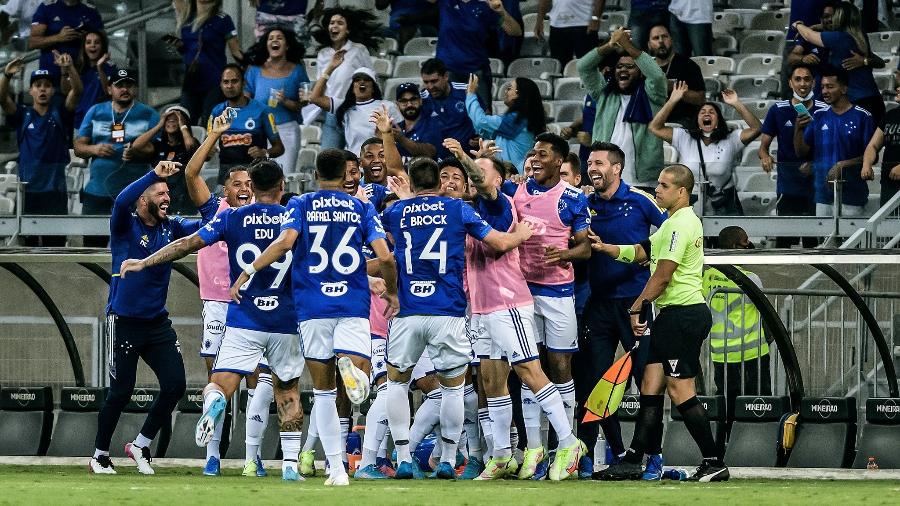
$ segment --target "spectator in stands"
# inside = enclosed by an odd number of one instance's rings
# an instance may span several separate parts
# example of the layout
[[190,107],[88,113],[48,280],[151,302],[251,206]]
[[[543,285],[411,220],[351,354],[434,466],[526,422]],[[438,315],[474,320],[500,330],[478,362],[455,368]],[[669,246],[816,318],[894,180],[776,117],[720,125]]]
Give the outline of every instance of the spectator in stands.
[[[477,95],[489,111],[492,99],[492,76],[486,42],[493,29],[500,24],[503,32],[511,36],[522,36],[522,26],[504,8],[502,0],[487,0],[487,2],[475,0],[427,0],[432,3],[438,2],[440,18],[436,56],[443,62],[450,73],[450,80],[456,82],[467,82],[470,73],[478,74],[480,85]],[[457,138],[465,147],[466,141]]]
[[109,99],[107,92],[109,85],[108,77],[115,75],[117,68],[109,62],[108,39],[104,31],[100,30],[89,30],[85,34],[80,58],[76,62],[76,69],[80,76],[83,88],[81,98],[75,110],[75,126],[80,125],[88,109],[94,105]]
[[337,117],[338,126],[343,129],[343,136],[346,141],[347,150],[359,153],[363,142],[374,135],[376,129],[369,121],[373,111],[380,110],[382,105],[386,106],[395,125],[402,121],[402,117],[393,102],[384,100],[375,73],[371,68],[363,67],[354,70],[351,75],[352,86],[348,89],[343,97],[325,96],[328,77],[343,64],[344,53],[337,52],[325,71],[316,82],[309,101]]
[[[827,48],[817,46],[808,42],[801,37],[796,37],[793,47],[786,58],[788,65],[782,67],[782,81],[783,97],[787,99],[791,94],[787,74],[791,66],[802,63],[810,66],[813,71],[815,82],[814,93],[816,98],[821,98],[820,89],[820,77],[818,66],[829,61],[829,52]],[[814,31],[831,31],[834,12],[839,0],[825,0],[821,13],[821,20],[817,25],[809,24]],[[793,39],[788,39],[789,46]],[[796,31],[791,27],[792,32]]]
[[628,26],[631,31],[631,37],[637,47],[641,48],[646,47],[650,29],[656,25],[670,26],[670,14],[668,8],[669,0],[631,0],[631,9],[629,13]]
[[419,33],[425,37],[433,37],[437,35],[438,25],[438,8],[430,2],[419,0],[375,0],[376,9],[383,10],[390,8],[389,33],[397,38],[399,48],[404,48],[405,44]]
[[[321,18],[321,26],[312,29],[312,36],[319,45],[316,61],[319,81],[324,77],[326,84],[324,91],[325,97],[344,97],[352,85],[352,75],[358,68],[373,68],[373,62],[368,50],[377,48],[378,42],[376,35],[378,27],[374,16],[369,12],[348,8],[325,9]],[[345,144],[343,129],[338,123],[338,118],[325,107],[326,112],[320,142],[321,148],[343,148]],[[303,109],[304,124],[309,124],[317,118],[321,109],[313,104]],[[341,53],[342,60],[346,65],[329,68],[337,53]]]
[[[122,189],[145,174],[150,168],[148,161],[135,159],[130,148],[131,143],[159,121],[159,115],[154,109],[136,100],[138,94],[137,77],[133,70],[119,69],[111,79],[111,84],[108,90],[112,100],[92,106],[87,112],[74,142],[74,153],[81,158],[90,158],[90,179],[81,194],[82,215],[107,215],[111,213],[114,199]],[[105,247],[108,241],[107,236],[86,236],[83,243],[87,247]]]
[[[31,32],[31,28],[32,18],[38,7],[43,4],[43,0],[10,0],[0,8],[0,46],[4,46],[11,43],[13,48],[17,50],[23,50],[27,48],[29,36]],[[17,24],[13,24],[11,18],[17,19]]]
[[223,133],[219,141],[219,169],[217,184],[222,185],[228,177],[229,170],[236,165],[249,165],[253,160],[280,157],[284,152],[284,146],[280,138],[273,114],[266,105],[243,94],[245,86],[241,67],[236,64],[227,64],[221,75],[220,88],[226,100],[213,108],[209,118],[207,130],[212,127],[212,119],[222,114],[227,107],[237,110],[237,117],[232,121],[227,131]]
[[729,129],[718,105],[711,102],[704,103],[699,110],[695,124],[690,129],[665,127],[668,116],[687,90],[686,83],[678,82],[675,86],[669,99],[650,124],[649,129],[654,135],[672,144],[678,153],[680,163],[691,169],[698,184],[707,186],[701,189],[704,215],[743,215],[735,184],[735,160],[744,147],[760,135],[761,123],[739,99],[735,90],[727,89],[722,92],[723,101],[737,111],[749,127],[742,129]]
[[867,39],[861,28],[861,19],[859,10],[848,2],[842,2],[835,7],[832,23],[833,31],[817,32],[800,21],[795,22],[793,26],[801,37],[811,44],[829,49],[828,64],[835,67],[842,67],[848,71],[849,80],[848,97],[849,101],[871,113],[875,125],[880,125],[885,113],[885,109],[881,94],[872,74],[872,68],[884,68],[884,62],[870,51]]
[[596,0],[592,2],[585,0],[541,0],[538,4],[537,18],[534,28],[534,35],[539,40],[544,41],[544,17],[548,15],[549,9],[549,42],[550,56],[558,60],[563,66],[571,60],[580,58],[597,44],[600,17],[606,0]]
[[[474,148],[472,141],[476,136],[474,127],[466,111],[466,84],[459,82],[450,82],[450,75],[443,61],[438,58],[432,58],[425,61],[421,68],[421,76],[425,89],[422,114],[427,116],[441,126],[441,139],[452,138],[460,142],[464,147]],[[444,159],[453,155],[441,144],[438,148],[438,157]]]
[[[873,165],[878,161],[878,153],[883,147],[884,151],[881,161],[880,205],[884,206],[900,189],[900,108],[895,108],[887,112],[882,126],[876,129],[864,153],[862,172],[864,176],[869,175],[874,178]],[[895,101],[900,102],[900,78],[896,78],[896,92]]]
[[182,55],[185,71],[182,88],[181,103],[189,111],[191,118],[195,118],[199,125],[204,125],[212,107],[223,99],[216,76],[221,76],[227,60],[225,53],[226,44],[233,58],[242,63],[243,57],[235,25],[231,17],[222,11],[222,0],[173,0],[176,10],[176,32],[180,33],[180,38],[170,36],[169,41]]
[[466,109],[477,134],[484,138],[493,139],[501,150],[497,156],[500,159],[508,160],[517,165],[524,161],[525,153],[534,146],[534,137],[547,130],[541,94],[533,80],[523,77],[517,77],[509,83],[504,98],[507,111],[502,115],[487,115],[477,99],[478,80],[477,74],[472,74],[467,88]]
[[[704,270],[702,282],[702,294],[707,299],[712,315],[712,325],[709,335],[710,358],[713,363],[716,395],[724,395],[726,399],[726,419],[729,424],[733,421],[735,398],[740,395],[772,395],[769,348],[763,333],[762,321],[758,309],[742,293],[727,293],[716,289],[739,289],[736,283],[713,267],[709,267]],[[718,248],[723,249],[753,249],[754,246],[743,229],[737,226],[729,226],[722,229],[718,236]],[[736,267],[761,289],[762,283],[758,275],[740,267]]]
[[[797,156],[793,148],[794,125],[797,120],[798,113],[794,106],[801,103],[811,114],[828,106],[824,103],[813,99],[813,88],[814,82],[812,66],[802,63],[794,67],[789,78],[789,85],[793,93],[792,99],[778,102],[770,108],[762,125],[761,143],[758,153],[764,172],[771,173],[776,164],[770,154],[770,147],[773,140],[777,138],[777,193],[778,197],[777,214],[781,216],[815,216],[815,202],[813,198],[813,180],[808,170],[808,164],[803,168],[804,160]],[[777,237],[776,247],[785,248],[796,242],[796,238],[788,237]],[[803,244],[812,248],[814,244]]]
[[[81,93],[81,84],[78,74],[74,71],[72,59],[68,54],[59,54],[57,62],[70,81],[68,93],[63,106],[54,102],[56,76],[45,69],[36,70],[31,74],[28,92],[33,102],[31,106],[16,105],[9,92],[10,79],[21,72],[24,66],[21,58],[14,59],[6,65],[0,80],[0,106],[7,117],[7,125],[16,129],[16,136],[19,154],[18,165],[18,176],[21,181],[27,183],[23,189],[23,213],[28,214],[47,214],[62,215],[68,213],[68,197],[66,191],[65,167],[70,161],[68,148],[72,125],[72,115]],[[25,244],[29,246],[65,246],[66,236],[46,236],[42,237],[26,237]]]
[[79,0],[59,0],[41,4],[34,13],[31,22],[31,30],[28,42],[28,49],[40,49],[40,67],[58,75],[59,69],[54,62],[53,50],[69,55],[74,62],[78,57],[81,50],[81,42],[84,32],[90,30],[102,30],[104,26],[100,14],[96,8]]
[[250,97],[268,105],[274,116],[280,138],[284,146],[284,154],[274,159],[283,169],[286,174],[294,172],[300,147],[300,128],[297,121],[301,108],[300,85],[309,82],[303,63],[304,48],[297,40],[294,32],[286,28],[275,26],[267,29],[260,40],[246,52],[248,67],[245,76],[244,93]]
[[[621,148],[625,154],[623,180],[632,186],[654,188],[663,164],[662,142],[648,131],[648,125],[666,99],[666,76],[650,55],[641,51],[635,46],[624,28],[618,28],[608,42],[591,51],[579,60],[577,66],[579,74],[589,94],[597,99],[597,110],[592,137],[593,141],[611,142]],[[605,79],[598,69],[603,58],[611,56],[615,62],[613,70]]]
[[[522,31],[508,35],[503,28],[503,23],[498,26],[496,26],[488,33],[487,44],[489,58],[498,58],[507,66],[513,61],[520,57],[524,43],[524,32]],[[501,0],[504,8],[509,15],[520,27],[524,26],[524,19],[521,10],[519,0]]]
[[667,81],[667,96],[671,93],[675,82],[682,81],[688,85],[688,90],[682,100],[678,103],[669,120],[687,126],[694,122],[699,105],[704,102],[706,89],[704,79],[699,65],[688,57],[674,51],[672,39],[668,27],[661,25],[657,25],[650,28],[647,51],[655,60],[665,74]]
[[[300,33],[306,31],[306,15],[308,4],[307,0],[248,0],[250,5],[256,9],[254,34],[257,39],[262,38],[266,31],[273,27],[278,26],[292,31],[302,39],[304,34]],[[322,6],[323,0],[317,0],[315,5]]]
[[675,52],[687,56],[704,56],[713,55],[712,46],[713,37],[712,32],[713,10],[713,0],[672,0],[668,8],[671,14],[670,23],[671,32],[675,47]]
[[422,114],[422,100],[418,85],[410,82],[400,84],[396,89],[396,105],[404,119],[394,128],[394,138],[401,156],[410,157],[425,156],[435,159],[437,152],[437,146],[441,145],[443,140],[440,136],[440,127],[429,117]]
[[[191,157],[200,145],[199,140],[194,137],[190,127],[191,123],[189,113],[184,107],[176,105],[167,108],[161,116],[159,122],[152,128],[137,138],[132,144],[131,148],[134,153],[151,158],[154,165],[161,161],[179,162],[185,168]],[[167,214],[193,215],[198,212],[197,206],[193,204],[186,188],[184,172],[180,171],[166,179],[169,188],[170,206]]]
[[[799,157],[812,160],[814,180],[816,216],[833,216],[837,210],[841,216],[861,216],[868,199],[868,186],[862,176],[873,178],[872,172],[861,174],[862,155],[873,135],[876,126],[870,113],[862,107],[856,106],[848,99],[848,72],[838,67],[824,67],[822,71],[822,97],[828,107],[815,112],[813,116],[804,115],[798,116],[794,129],[793,147]],[[833,185],[835,180],[842,180],[841,201],[835,210]]]

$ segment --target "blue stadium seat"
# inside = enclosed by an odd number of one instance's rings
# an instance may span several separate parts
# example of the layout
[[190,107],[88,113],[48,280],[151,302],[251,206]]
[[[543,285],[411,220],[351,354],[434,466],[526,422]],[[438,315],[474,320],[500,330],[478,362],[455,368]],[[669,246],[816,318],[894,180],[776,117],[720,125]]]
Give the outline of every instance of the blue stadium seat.
[[742,467],[775,467],[779,462],[777,443],[781,417],[787,410],[789,405],[787,398],[770,396],[738,396],[735,401],[735,420],[732,426],[725,455],[727,465]]
[[798,468],[825,467],[830,468],[848,467],[853,459],[855,447],[857,414],[855,398],[830,397],[806,398],[801,400],[799,424],[797,428],[794,446],[788,458],[787,467]]
[[862,429],[858,445],[858,451],[852,467],[858,469],[865,469],[869,458],[875,458],[879,467],[885,469],[900,469],[900,399],[886,398],[869,398],[866,403],[866,422]]
[[0,455],[15,456],[36,456],[45,454],[49,445],[53,421],[53,404],[52,391],[50,387],[9,387],[0,390],[0,446]]
[[93,434],[97,433],[98,413],[105,399],[106,391],[102,388],[64,387],[61,392],[60,407],[47,455],[51,456],[88,457],[92,455],[95,449]]
[[[227,449],[223,454],[227,459],[245,459],[246,445],[246,418],[247,390],[242,390],[239,395],[239,411],[232,424],[230,443]],[[279,424],[274,401],[270,406],[270,417],[264,433],[263,443],[261,448],[262,458],[268,460],[280,458]],[[307,423],[308,415],[303,419]]]
[[[700,451],[687,429],[680,411],[674,407],[671,411],[671,419],[666,426],[666,437],[664,438],[663,453],[666,465],[683,466],[693,466],[699,464],[702,459]],[[713,433],[719,448],[719,454],[723,454],[725,438],[725,402],[723,396],[698,396],[698,400],[702,403],[707,412]]]
[[[136,388],[132,394],[130,402],[126,406],[120,417],[116,429],[111,439],[110,452],[111,457],[125,457],[124,446],[135,439],[143,425],[150,407],[159,395],[159,389],[141,388]],[[161,429],[159,434],[154,440],[151,446],[151,453],[154,457],[164,455],[171,431],[171,425],[164,425]]]

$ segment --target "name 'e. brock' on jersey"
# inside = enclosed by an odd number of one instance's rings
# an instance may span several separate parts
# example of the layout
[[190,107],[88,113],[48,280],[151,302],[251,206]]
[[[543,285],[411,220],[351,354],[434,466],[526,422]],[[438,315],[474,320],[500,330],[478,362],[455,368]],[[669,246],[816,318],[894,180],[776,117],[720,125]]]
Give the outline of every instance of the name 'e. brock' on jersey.
[[386,237],[378,214],[373,206],[343,192],[327,190],[320,191],[292,198],[288,204],[286,217],[281,226],[282,230],[293,229],[299,234],[294,246],[294,260],[292,272],[293,291],[298,322],[319,318],[369,317],[370,297],[363,246]]
[[[285,334],[294,334],[297,328],[289,272],[293,259],[290,251],[267,267],[256,272],[241,288],[241,303],[229,302],[226,323],[228,327]],[[252,264],[278,236],[285,213],[285,208],[277,204],[254,203],[243,207],[224,209],[211,221],[199,230],[198,234],[207,245],[222,241],[227,245],[231,282],[235,281],[248,265]]]
[[465,263],[465,239],[467,234],[481,241],[492,229],[471,206],[459,199],[436,196],[419,196],[396,203],[384,213],[386,230],[393,236],[398,267],[400,317],[414,315],[465,316],[466,298],[463,289],[463,271]]

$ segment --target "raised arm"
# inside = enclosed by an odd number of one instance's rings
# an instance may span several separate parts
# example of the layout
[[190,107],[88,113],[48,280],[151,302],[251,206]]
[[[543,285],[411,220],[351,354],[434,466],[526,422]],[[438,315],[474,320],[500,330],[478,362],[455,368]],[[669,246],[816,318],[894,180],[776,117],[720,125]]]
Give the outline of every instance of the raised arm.
[[54,51],[55,62],[61,69],[61,75],[68,78],[69,89],[67,93],[64,105],[67,111],[74,111],[77,106],[83,92],[83,84],[79,74],[74,66],[72,58],[69,54],[64,53],[60,54]]
[[176,162],[160,161],[154,169],[129,185],[121,191],[114,201],[110,221],[110,230],[112,234],[120,234],[127,231],[131,214],[131,207],[140,196],[152,185],[180,171],[181,164]]
[[451,152],[461,163],[469,178],[474,184],[479,194],[493,201],[497,199],[498,195],[498,190],[494,185],[486,181],[484,172],[465,152],[458,140],[452,138],[448,138],[443,141],[443,146]]
[[740,136],[741,142],[746,146],[760,135],[761,128],[761,124],[758,118],[750,112],[746,105],[742,103],[734,90],[730,89],[726,89],[722,91],[723,101],[735,109],[744,121],[748,124],[748,128],[743,129]]
[[135,139],[131,144],[131,150],[145,156],[153,153],[153,139],[157,137],[160,130],[164,127],[167,115],[161,115],[158,123]]
[[328,79],[334,70],[343,63],[346,52],[345,50],[340,50],[335,52],[331,60],[325,70],[320,72],[319,76],[312,89],[309,98],[310,103],[314,104],[326,111],[331,111],[332,99],[324,94]]
[[488,0],[490,8],[501,17],[501,29],[508,35],[514,37],[519,37],[523,35],[522,27],[506,10],[503,5],[502,0]]
[[807,26],[801,21],[796,21],[793,25],[793,27],[802,38],[808,42],[818,47],[825,47],[820,33]]
[[128,272],[139,272],[145,268],[164,263],[172,262],[182,258],[206,246],[206,244],[197,232],[189,236],[180,238],[168,244],[148,257],[141,259],[128,259],[122,262],[120,268],[120,274],[123,279]]
[[6,115],[11,115],[15,113],[17,108],[15,102],[10,96],[9,90],[10,84],[10,80],[21,71],[24,66],[21,58],[16,58],[8,63],[5,67],[2,76],[0,76],[0,107]]
[[230,128],[231,122],[227,120],[224,110],[220,116],[213,118],[208,132],[206,137],[197,150],[191,157],[185,169],[185,181],[188,194],[195,206],[200,206],[209,200],[211,193],[205,181],[200,176],[200,172],[209,155],[217,144],[222,134]]
[[467,86],[467,92],[465,102],[466,111],[476,131],[480,134],[486,137],[493,137],[503,120],[502,116],[496,115],[487,115],[478,100],[477,93],[479,80],[478,76],[474,74],[470,74],[469,82]]
[[393,133],[393,125],[387,107],[382,104],[381,110],[375,109],[370,118],[370,122],[374,124],[381,139],[382,139],[385,155],[385,164],[389,176],[396,176],[405,179],[407,178],[403,165],[401,156],[397,148]]
[[675,83],[671,94],[668,99],[657,114],[656,114],[648,125],[649,131],[659,138],[667,142],[672,143],[674,131],[672,127],[665,126],[665,122],[688,89],[686,82],[680,81]]

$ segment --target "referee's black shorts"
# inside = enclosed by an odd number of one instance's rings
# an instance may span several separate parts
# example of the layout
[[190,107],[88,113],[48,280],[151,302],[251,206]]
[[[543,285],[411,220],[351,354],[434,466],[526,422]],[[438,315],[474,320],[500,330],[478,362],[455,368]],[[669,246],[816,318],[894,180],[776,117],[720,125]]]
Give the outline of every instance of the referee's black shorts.
[[661,363],[666,376],[682,379],[695,377],[700,371],[700,353],[702,343],[708,336],[712,323],[711,313],[705,303],[682,306],[670,306],[662,309],[652,324],[648,364]]

